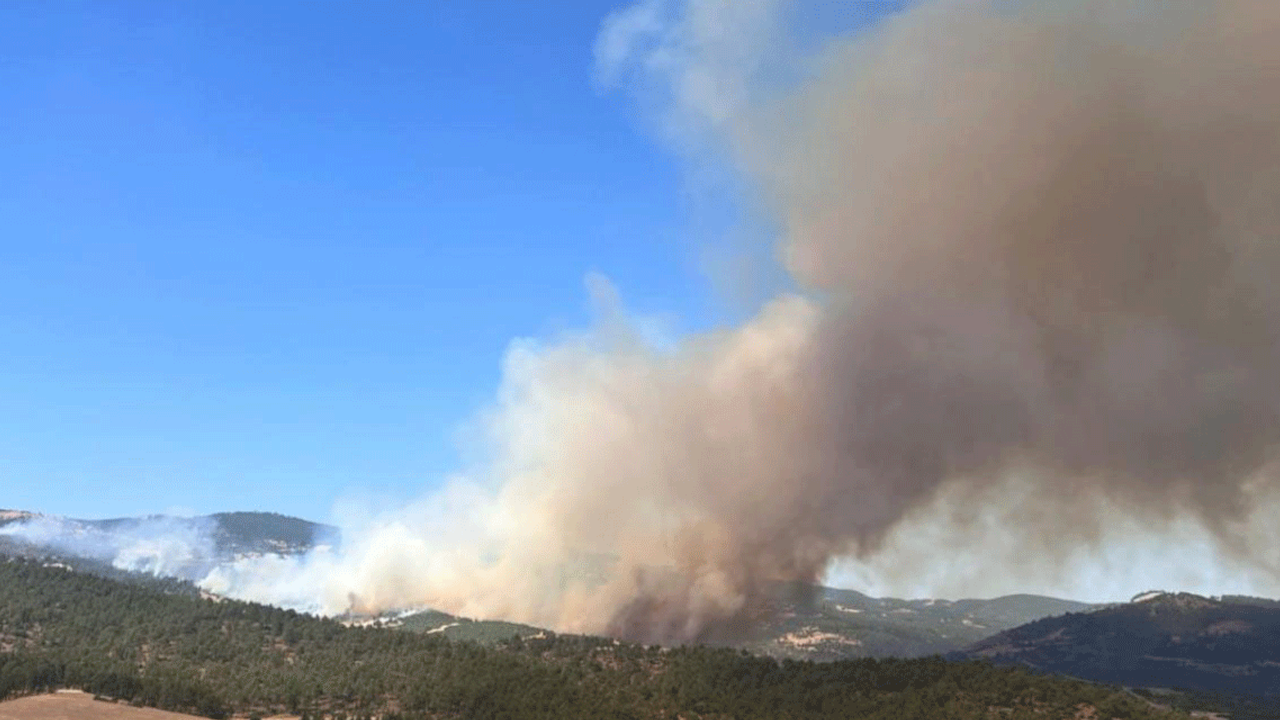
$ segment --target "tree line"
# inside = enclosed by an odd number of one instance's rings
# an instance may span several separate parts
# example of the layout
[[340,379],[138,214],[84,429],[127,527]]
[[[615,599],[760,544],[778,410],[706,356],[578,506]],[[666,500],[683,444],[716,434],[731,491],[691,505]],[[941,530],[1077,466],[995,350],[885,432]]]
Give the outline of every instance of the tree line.
[[70,687],[137,704],[217,718],[290,713],[309,718],[614,718],[927,718],[974,719],[1070,718],[1091,707],[1099,718],[1153,718],[1170,716],[1138,698],[1115,689],[976,662],[949,662],[940,658],[861,660],[821,663],[763,658],[731,649],[645,647],[607,639],[547,633],[486,646],[386,628],[345,626],[339,622],[260,604],[202,598],[188,592],[94,576],[24,559],[0,560],[0,698]]

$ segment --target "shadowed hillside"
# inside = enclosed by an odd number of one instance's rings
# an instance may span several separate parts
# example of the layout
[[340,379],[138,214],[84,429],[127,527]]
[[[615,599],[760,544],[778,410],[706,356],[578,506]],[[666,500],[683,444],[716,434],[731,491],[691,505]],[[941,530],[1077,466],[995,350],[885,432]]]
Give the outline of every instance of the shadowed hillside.
[[1020,665],[1051,672],[1135,686],[1170,687],[1260,695],[1280,695],[1280,608],[1272,601],[1235,597],[1212,599],[1185,593],[1153,593],[1137,601],[1096,611],[1039,620],[974,644],[963,656]]

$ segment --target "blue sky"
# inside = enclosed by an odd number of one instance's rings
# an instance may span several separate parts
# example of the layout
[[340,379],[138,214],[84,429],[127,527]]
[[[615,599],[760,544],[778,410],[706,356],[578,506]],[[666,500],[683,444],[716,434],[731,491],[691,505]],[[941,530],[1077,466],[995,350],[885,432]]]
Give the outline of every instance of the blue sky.
[[220,2],[30,2],[8,3],[0,30],[0,403],[0,506],[88,517],[182,510],[260,509],[325,519],[334,500],[354,492],[400,499],[416,496],[459,465],[452,440],[457,426],[494,395],[503,351],[514,337],[543,336],[586,323],[585,274],[596,270],[613,279],[631,308],[676,319],[679,332],[714,324],[727,310],[703,275],[699,245],[716,241],[715,203],[692,199],[677,156],[663,147],[625,93],[602,94],[592,81],[592,41],[614,3]]

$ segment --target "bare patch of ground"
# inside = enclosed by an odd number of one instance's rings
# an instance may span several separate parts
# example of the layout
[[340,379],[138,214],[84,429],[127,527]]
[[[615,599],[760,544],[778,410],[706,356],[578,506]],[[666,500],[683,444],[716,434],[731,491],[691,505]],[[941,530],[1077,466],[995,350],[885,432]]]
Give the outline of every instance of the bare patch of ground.
[[[148,708],[135,707],[128,704],[107,699],[97,701],[93,695],[76,690],[60,690],[54,693],[31,696],[0,702],[0,720],[208,720],[202,717]],[[278,715],[269,717],[264,720],[299,720],[298,716]]]
[[126,704],[109,701],[95,700],[92,695],[77,691],[60,691],[56,693],[31,696],[0,702],[0,720],[193,720],[196,716],[175,713],[148,708],[137,708]]

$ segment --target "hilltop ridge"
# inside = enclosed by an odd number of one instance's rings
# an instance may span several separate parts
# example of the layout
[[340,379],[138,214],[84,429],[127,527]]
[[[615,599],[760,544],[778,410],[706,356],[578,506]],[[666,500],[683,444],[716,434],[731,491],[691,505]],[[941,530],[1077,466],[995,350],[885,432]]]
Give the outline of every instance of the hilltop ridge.
[[979,663],[952,663],[936,658],[905,660],[847,660],[833,663],[781,662],[727,649],[646,647],[607,639],[541,633],[484,646],[453,641],[439,634],[418,635],[370,627],[344,627],[337,622],[251,603],[219,602],[171,594],[15,559],[0,563],[0,659],[0,697],[72,687],[132,702],[219,718],[257,715],[372,716],[425,720],[429,718],[762,718],[858,718],[946,717],[958,720],[988,720],[994,717],[1099,717],[1154,718],[1171,716],[1111,688]]
[[1280,602],[1237,596],[1213,598],[1186,592],[1155,591],[1134,596],[1133,601],[1087,612],[1037,620],[980,641],[955,657],[977,658],[1107,682],[1146,687],[1179,687],[1199,690],[1264,695],[1280,694]]

